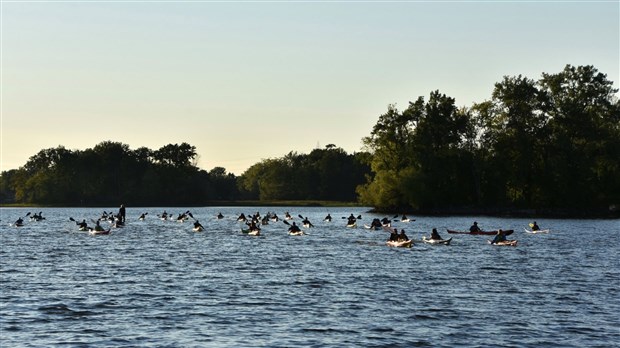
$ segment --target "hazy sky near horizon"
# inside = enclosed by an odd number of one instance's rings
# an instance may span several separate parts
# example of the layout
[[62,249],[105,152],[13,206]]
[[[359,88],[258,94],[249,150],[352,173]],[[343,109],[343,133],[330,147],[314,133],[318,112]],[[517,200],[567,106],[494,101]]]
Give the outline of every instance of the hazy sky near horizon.
[[41,150],[61,145],[72,150],[83,150],[108,140],[128,144],[132,150],[144,146],[155,150],[167,144],[186,142],[197,147],[200,168],[208,170],[218,166],[238,175],[259,160],[284,156],[290,151],[305,153],[332,143],[351,153],[362,150],[361,139],[367,135],[390,103],[404,110],[410,101],[436,90],[455,98],[460,107],[490,99],[494,84],[506,76],[522,75],[537,80],[544,73],[560,73],[566,64],[594,66],[618,87],[620,72],[620,3],[616,1],[583,2],[553,1],[393,1],[304,1],[299,2],[101,1],[3,1],[1,5],[2,26],[1,133],[1,170],[16,169]]

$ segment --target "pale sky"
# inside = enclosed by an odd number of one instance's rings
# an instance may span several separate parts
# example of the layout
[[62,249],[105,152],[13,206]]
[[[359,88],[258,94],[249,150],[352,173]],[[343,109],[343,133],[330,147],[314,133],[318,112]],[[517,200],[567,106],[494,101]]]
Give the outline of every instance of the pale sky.
[[567,65],[593,65],[618,87],[620,58],[620,2],[616,1],[305,1],[236,1],[1,1],[1,171],[18,168],[41,150],[62,145],[71,150],[84,150],[106,140],[127,143],[132,150],[143,146],[156,150],[165,145],[186,142],[197,147],[200,168],[208,170],[218,166],[238,175],[262,159],[281,157],[291,151],[306,153],[332,143],[351,153],[362,150],[361,139],[367,135],[390,103],[403,111],[409,102],[436,90],[455,98],[460,107],[490,99],[494,84],[506,76],[522,75],[538,81],[542,73],[558,73]]

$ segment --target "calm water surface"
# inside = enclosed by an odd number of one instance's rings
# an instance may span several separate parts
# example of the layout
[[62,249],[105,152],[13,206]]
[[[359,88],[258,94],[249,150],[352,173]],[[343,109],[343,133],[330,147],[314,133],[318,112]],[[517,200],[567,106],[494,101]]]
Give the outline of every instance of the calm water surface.
[[[436,227],[444,238],[454,237],[451,246],[431,246],[418,243],[408,250],[385,247],[387,232],[345,228],[344,216],[362,214],[364,223],[382,215],[367,214],[364,208],[280,208],[268,207],[189,208],[207,229],[200,233],[193,232],[191,222],[180,223],[160,220],[155,216],[166,210],[177,215],[188,208],[127,208],[127,225],[106,236],[91,236],[78,230],[69,217],[88,220],[99,217],[103,209],[41,209],[46,220],[16,228],[8,225],[32,209],[1,209],[0,221],[0,347],[86,346],[91,347],[133,346],[172,347],[459,347],[620,347],[620,222],[616,220],[566,220],[538,219],[541,228],[551,228],[551,234],[525,234],[529,220],[482,217],[417,217],[414,223],[394,223],[416,241]],[[240,213],[275,211],[281,218],[288,209],[299,221],[298,214],[309,217],[315,226],[302,237],[288,236],[282,221],[264,226],[262,237],[243,236],[236,218]],[[475,219],[483,229],[503,228],[516,230],[510,238],[520,240],[517,247],[488,246],[486,236],[448,235],[446,229],[467,229]],[[328,212],[335,218],[331,223],[321,221]],[[146,221],[137,221],[141,212],[148,212]],[[214,219],[221,210],[226,219]]]

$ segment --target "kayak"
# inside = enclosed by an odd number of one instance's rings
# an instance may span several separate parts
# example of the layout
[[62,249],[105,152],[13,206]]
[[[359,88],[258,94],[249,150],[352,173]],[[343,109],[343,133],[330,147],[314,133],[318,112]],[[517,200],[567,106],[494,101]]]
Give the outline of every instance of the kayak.
[[548,229],[542,230],[538,230],[534,231],[530,230],[524,228],[525,232],[528,233],[535,234],[544,233],[548,233],[551,231]]
[[493,243],[493,242],[489,240],[488,243],[493,245],[502,246],[517,246],[517,240],[508,240],[496,243]]
[[452,239],[453,238],[445,239],[441,239],[441,240],[426,238],[426,236],[423,236],[422,239],[423,242],[430,244],[436,244],[436,245],[440,244],[449,245]]
[[106,235],[110,234],[111,229],[107,229],[109,230],[103,230],[99,231],[95,230],[90,230],[89,233],[91,235]]
[[382,227],[367,225],[369,224],[364,224],[364,227],[367,229],[378,230],[382,229]]
[[351,224],[347,224],[346,227],[349,228],[356,228],[357,226],[357,224],[355,223]]
[[[483,231],[473,232],[465,231],[461,231],[449,230],[448,228],[447,232],[453,234],[460,234],[479,235],[496,235],[498,231],[497,230],[489,231]],[[503,230],[503,231],[505,235],[509,235],[513,233],[515,231],[511,230]]]
[[205,230],[204,229],[202,226],[197,226],[199,227],[195,227],[194,226],[193,231],[197,232],[201,232]]
[[304,232],[300,230],[301,231],[292,232],[288,232],[289,235],[294,236],[301,236],[306,234]]
[[305,228],[309,228],[314,227],[310,224],[305,224],[304,222],[303,227]]
[[260,234],[260,230],[255,230],[251,231],[248,229],[241,229],[241,232],[252,236],[259,236]]
[[413,240],[409,240],[405,241],[387,241],[386,244],[387,246],[396,247],[402,247],[409,248],[412,246],[413,242]]

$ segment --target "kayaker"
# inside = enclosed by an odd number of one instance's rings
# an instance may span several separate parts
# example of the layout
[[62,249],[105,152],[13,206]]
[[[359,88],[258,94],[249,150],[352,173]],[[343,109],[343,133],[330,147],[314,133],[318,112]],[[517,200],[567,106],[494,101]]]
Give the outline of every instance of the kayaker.
[[397,242],[399,238],[399,235],[397,229],[393,229],[392,231],[391,229],[391,235],[390,233],[389,241],[392,241]]
[[470,232],[480,232],[481,230],[478,226],[476,221],[475,220],[473,224],[470,228]]
[[351,225],[355,224],[357,219],[355,217],[352,213],[348,218],[348,220],[347,225]]
[[302,222],[303,225],[306,225],[310,227],[314,227],[312,223],[309,221],[307,217],[306,216]]
[[237,221],[246,221],[247,219],[245,215],[243,214],[245,213],[241,213],[237,219]]
[[95,231],[104,231],[104,229],[101,225],[100,227],[99,219],[98,221],[97,219],[96,224],[94,228]]
[[220,211],[217,216],[217,219],[221,219],[224,218],[224,217]]
[[24,221],[21,217],[19,218],[15,221],[14,225],[19,226],[23,225],[23,221]]
[[84,218],[82,221],[83,222],[76,222],[77,226],[78,224],[79,229],[83,229],[84,230],[88,228],[87,223]]
[[147,213],[142,213],[139,218],[139,220],[144,220],[146,216]]
[[255,221],[253,219],[249,225],[249,230],[252,231],[260,231],[260,228],[257,226]]
[[495,237],[491,243],[494,244],[495,244],[506,241],[506,237],[504,232],[502,231],[504,230],[499,229]]
[[301,231],[299,227],[297,226],[295,222],[293,222],[293,224],[289,227],[288,231],[291,232],[297,232]]
[[204,227],[200,224],[198,220],[197,219],[194,223],[194,228],[197,229],[204,229]]
[[331,222],[332,218],[330,214],[328,212],[328,214],[324,219],[323,221],[326,221]]
[[379,228],[382,227],[382,221],[377,218],[373,219],[373,220],[371,224],[371,227],[375,228]]
[[531,225],[532,231],[536,231],[540,230],[540,228],[537,224],[535,220],[532,225],[531,223]]
[[430,239],[433,240],[442,240],[442,238],[438,233],[436,228],[433,228],[431,234]]
[[405,233],[404,229],[401,229],[401,232],[398,237],[398,241],[408,241],[409,239],[408,237]]
[[406,216],[406,215],[403,214],[401,220],[402,221],[408,221],[409,220]]

